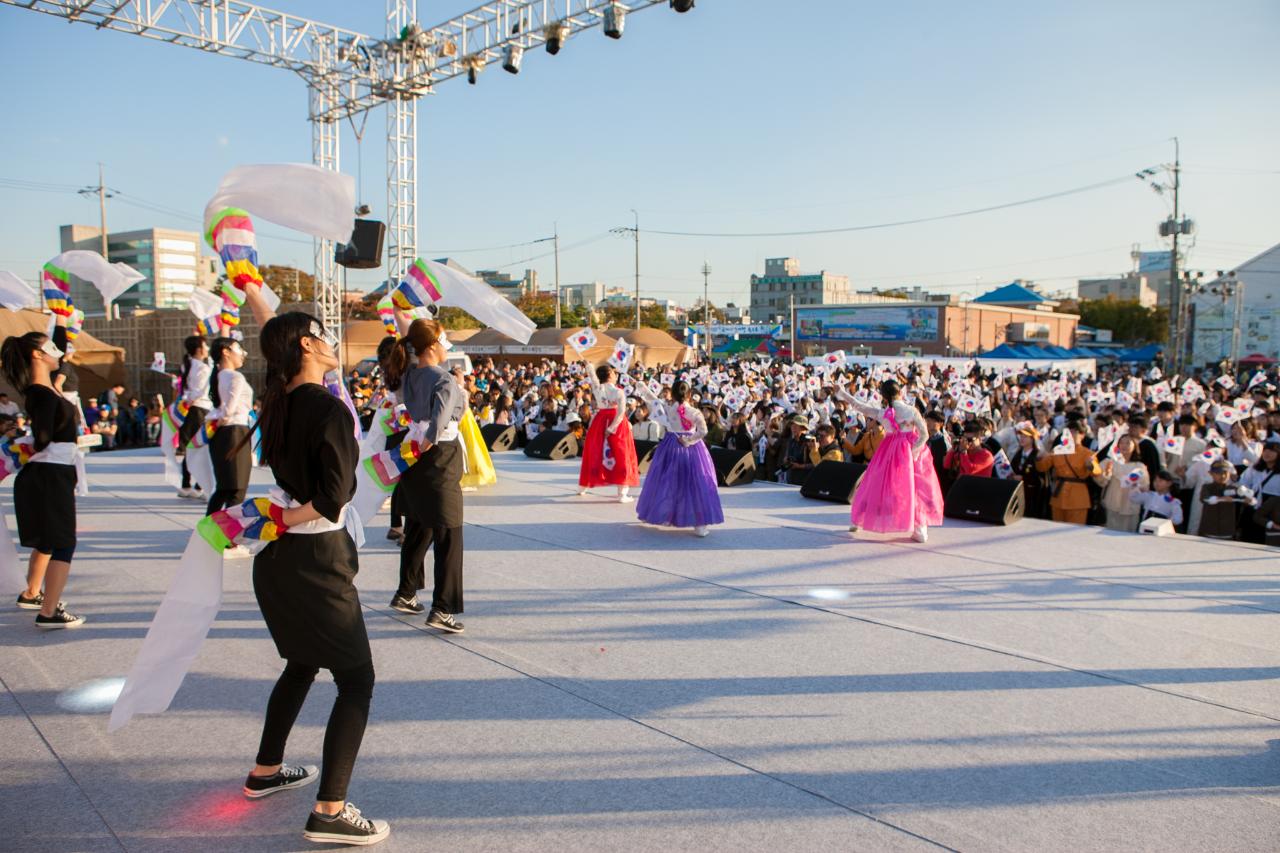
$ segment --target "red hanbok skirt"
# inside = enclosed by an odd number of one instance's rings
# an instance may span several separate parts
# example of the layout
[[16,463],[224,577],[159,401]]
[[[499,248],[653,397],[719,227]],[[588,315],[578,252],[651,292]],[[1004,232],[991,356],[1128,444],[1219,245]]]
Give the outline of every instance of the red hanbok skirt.
[[629,422],[624,418],[611,436],[606,433],[606,427],[614,420],[616,409],[600,409],[592,419],[584,440],[579,482],[580,487],[589,488],[612,485],[617,486],[637,486],[639,482],[638,464],[633,436]]

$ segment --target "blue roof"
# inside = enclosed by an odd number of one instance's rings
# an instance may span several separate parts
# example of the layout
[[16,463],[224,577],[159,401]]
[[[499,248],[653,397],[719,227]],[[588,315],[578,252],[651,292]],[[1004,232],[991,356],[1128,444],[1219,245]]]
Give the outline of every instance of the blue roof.
[[1000,304],[1019,303],[1039,303],[1047,301],[1044,297],[1016,283],[1009,283],[972,300],[977,303],[996,303]]

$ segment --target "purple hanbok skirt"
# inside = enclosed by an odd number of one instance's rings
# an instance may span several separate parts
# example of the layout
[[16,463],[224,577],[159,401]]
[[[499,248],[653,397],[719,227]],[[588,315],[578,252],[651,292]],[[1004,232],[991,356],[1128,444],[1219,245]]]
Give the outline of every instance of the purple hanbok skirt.
[[678,527],[697,527],[723,523],[724,517],[717,489],[715,469],[705,444],[700,441],[686,447],[674,433],[668,433],[655,450],[637,504],[637,513],[640,520],[650,524]]

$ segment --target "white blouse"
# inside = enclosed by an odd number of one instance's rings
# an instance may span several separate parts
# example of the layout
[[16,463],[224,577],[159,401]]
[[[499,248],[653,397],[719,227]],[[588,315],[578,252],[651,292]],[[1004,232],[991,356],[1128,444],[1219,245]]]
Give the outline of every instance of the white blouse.
[[184,381],[184,386],[183,398],[189,405],[207,410],[212,409],[212,403],[209,396],[212,367],[206,361],[193,359],[190,363]]
[[219,421],[219,426],[248,426],[253,402],[253,392],[248,382],[238,370],[222,369],[217,372],[218,389],[221,406],[211,415]]

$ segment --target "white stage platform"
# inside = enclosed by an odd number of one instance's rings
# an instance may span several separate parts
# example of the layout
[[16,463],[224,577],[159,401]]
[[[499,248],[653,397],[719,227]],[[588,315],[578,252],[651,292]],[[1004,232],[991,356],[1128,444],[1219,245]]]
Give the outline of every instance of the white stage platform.
[[[845,506],[805,501],[792,488],[760,484],[721,491],[728,521],[705,539],[637,524],[633,506],[576,494],[576,465],[499,454],[500,484],[467,496],[466,634],[444,638],[388,608],[399,554],[373,527],[359,580],[378,672],[371,721],[349,797],[369,815],[391,819],[394,834],[381,850],[980,850],[1280,850],[1280,557],[1275,550],[1183,538],[1155,539],[1029,520],[1004,529],[949,521],[924,544],[850,537]],[[9,817],[0,850],[248,851],[306,849],[300,833],[314,788],[247,802],[238,791],[254,757],[265,698],[281,667],[254,603],[247,562],[230,572],[224,611],[171,710],[107,735],[105,695],[127,670],[201,506],[177,500],[161,480],[158,454],[126,451],[91,456],[92,495],[80,502],[80,543],[67,600],[90,619],[79,631],[38,634],[27,612],[1,608],[0,781]],[[333,689],[322,675],[294,733],[288,760],[316,764]]]

